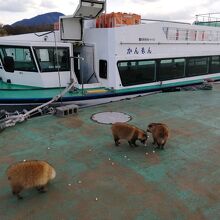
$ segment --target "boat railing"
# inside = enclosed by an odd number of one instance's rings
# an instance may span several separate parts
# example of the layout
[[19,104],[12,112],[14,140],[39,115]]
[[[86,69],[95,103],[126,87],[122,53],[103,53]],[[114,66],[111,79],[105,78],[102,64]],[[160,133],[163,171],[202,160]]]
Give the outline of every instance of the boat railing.
[[190,24],[190,23],[175,21],[166,20],[154,19],[141,19],[141,23],[143,24],[151,22],[164,22],[169,23],[184,24]]
[[193,28],[188,28],[170,27],[163,27],[163,31],[165,35],[167,40],[184,41],[192,41],[199,42],[203,41],[214,42],[220,42],[220,31],[218,30],[204,30]]
[[[214,42],[219,42],[220,40],[220,32],[218,29],[214,30],[204,30],[196,28],[192,28],[193,26],[189,28],[181,26],[182,27],[175,27],[173,24],[172,27],[164,25],[163,27],[163,31],[165,35],[167,40],[178,41],[192,41],[199,42],[203,41]],[[196,20],[193,24],[200,25],[206,25],[206,22],[205,17],[209,23],[210,21],[210,26],[219,26],[220,28],[220,13],[210,13],[211,14],[206,14],[196,15]],[[144,24],[154,22],[158,22],[176,24],[186,24],[191,25],[190,23],[175,21],[164,20],[152,19],[141,19],[141,23]],[[202,21],[198,19],[201,15],[203,17]],[[217,14],[219,14],[219,17],[213,16]],[[217,22],[217,25],[216,23],[212,22]]]
[[210,13],[206,14],[200,14],[196,15],[196,18],[194,24],[198,25],[209,26],[216,27],[220,27],[220,13]]

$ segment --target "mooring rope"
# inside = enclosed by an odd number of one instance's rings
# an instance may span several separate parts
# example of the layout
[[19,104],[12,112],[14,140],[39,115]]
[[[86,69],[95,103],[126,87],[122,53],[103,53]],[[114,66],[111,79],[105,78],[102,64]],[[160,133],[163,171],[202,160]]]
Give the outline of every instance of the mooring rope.
[[[49,101],[41,105],[36,107],[29,111],[27,111],[24,113],[17,113],[16,111],[16,115],[5,114],[5,118],[0,120],[0,130],[2,130],[8,127],[14,126],[15,124],[19,122],[20,123],[28,119],[31,115],[36,114],[43,111],[44,108],[47,107],[54,102],[58,101],[61,97],[62,97],[74,86],[75,82],[72,82],[69,86],[64,89],[61,93],[55,96]],[[53,110],[49,109],[50,112],[53,112],[51,111]]]

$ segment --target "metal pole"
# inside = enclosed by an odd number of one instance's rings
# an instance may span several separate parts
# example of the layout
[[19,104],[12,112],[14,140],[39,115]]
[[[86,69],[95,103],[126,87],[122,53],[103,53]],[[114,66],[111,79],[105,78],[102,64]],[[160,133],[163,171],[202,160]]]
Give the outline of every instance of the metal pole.
[[84,81],[83,71],[81,72],[82,78],[82,83],[81,81],[82,85],[82,95],[84,95],[84,84],[83,79]]
[[[84,82],[83,81],[84,77],[83,72],[82,70],[81,75],[82,79],[81,77],[82,91],[82,95],[84,95]],[[84,61],[84,58],[79,56],[76,57],[74,56],[69,57],[72,59],[78,59]],[[81,68],[80,69],[81,71]]]

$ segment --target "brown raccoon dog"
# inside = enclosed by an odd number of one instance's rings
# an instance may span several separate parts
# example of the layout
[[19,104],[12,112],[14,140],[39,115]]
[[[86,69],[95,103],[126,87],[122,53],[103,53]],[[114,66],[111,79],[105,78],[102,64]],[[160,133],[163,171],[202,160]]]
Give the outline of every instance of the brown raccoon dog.
[[11,186],[13,195],[17,196],[18,200],[23,198],[18,194],[24,189],[33,188],[35,187],[39,192],[46,192],[45,187],[50,180],[54,179],[56,175],[56,171],[55,170],[51,165],[44,161],[36,160],[30,160],[28,161],[24,161],[13,164],[7,169],[7,176]]
[[115,144],[117,147],[120,143],[119,139],[124,139],[128,141],[129,144],[132,148],[132,145],[136,147],[136,140],[138,140],[142,143],[146,145],[147,139],[148,138],[146,132],[132,125],[126,124],[128,123],[122,123],[118,122],[114,124],[113,124],[111,128],[113,136],[115,143]]
[[147,132],[153,133],[152,134],[153,140],[154,140],[153,144],[157,144],[158,148],[163,149],[164,149],[164,145],[165,145],[167,140],[169,136],[169,130],[167,125],[166,124],[158,123],[152,123],[148,125]]

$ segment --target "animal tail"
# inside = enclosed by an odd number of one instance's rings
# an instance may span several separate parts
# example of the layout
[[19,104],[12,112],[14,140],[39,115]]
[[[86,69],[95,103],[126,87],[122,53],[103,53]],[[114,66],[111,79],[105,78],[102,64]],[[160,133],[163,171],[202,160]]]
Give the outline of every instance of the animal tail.
[[51,179],[54,179],[56,176],[56,172],[54,168],[52,168]]

